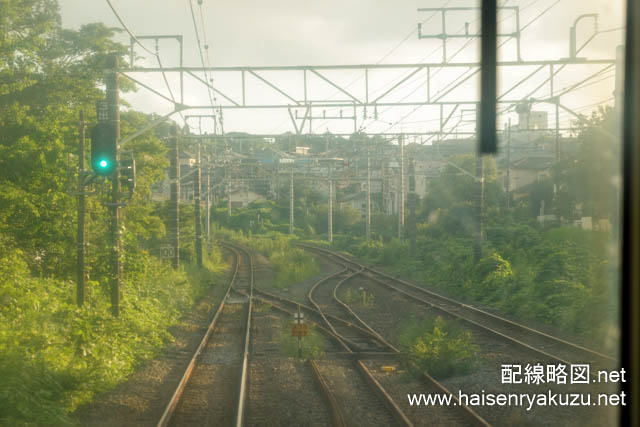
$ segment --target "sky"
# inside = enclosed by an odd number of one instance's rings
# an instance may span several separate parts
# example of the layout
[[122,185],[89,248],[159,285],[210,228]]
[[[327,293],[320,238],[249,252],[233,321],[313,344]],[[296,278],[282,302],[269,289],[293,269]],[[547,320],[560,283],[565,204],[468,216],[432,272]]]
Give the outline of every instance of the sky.
[[[440,62],[442,58],[441,42],[436,39],[418,39],[417,24],[422,21],[422,34],[436,34],[442,31],[440,17],[432,12],[419,12],[417,8],[478,6],[478,2],[457,0],[343,1],[275,0],[267,1],[245,0],[191,0],[201,43],[208,45],[209,63],[214,66],[273,66]],[[550,60],[568,57],[569,28],[582,13],[598,13],[597,29],[604,31],[624,26],[624,9],[621,0],[511,0],[500,4],[520,7],[522,60]],[[110,0],[126,25],[136,36],[178,34],[184,37],[184,65],[199,67],[201,62],[188,0]],[[439,125],[438,107],[379,107],[376,118],[373,111],[358,109],[356,127],[367,132],[420,132],[437,130]],[[224,110],[225,131],[244,131],[254,133],[279,133],[295,130],[286,109],[274,110]],[[105,0],[59,0],[63,26],[75,28],[87,23],[100,22],[112,27],[122,27]],[[613,69],[592,80],[597,83],[563,96],[561,103],[586,114],[599,103],[612,97],[615,79]],[[592,59],[615,59],[615,48],[623,39],[624,31],[616,30],[598,34],[579,55]],[[137,93],[122,95],[136,110],[166,114],[172,110],[172,104],[142,88]],[[467,39],[455,39],[447,44],[448,60],[452,62],[477,61],[479,46],[476,38],[458,52]],[[419,100],[426,92],[424,73],[418,73],[386,100]],[[262,76],[301,100],[301,73],[265,72]],[[283,98],[257,79],[246,79],[247,98],[250,102],[281,103]],[[474,11],[448,12],[446,23],[448,33],[461,32],[468,21],[471,34],[477,30],[479,15]],[[360,96],[364,95],[364,81],[361,70],[344,72],[327,72],[326,76]],[[370,73],[369,91],[380,94],[410,69],[397,69]],[[603,67],[569,66],[558,74],[555,89],[567,87]],[[212,73],[215,87],[235,99],[242,97],[238,73]],[[188,77],[185,81],[185,102],[191,105],[210,105],[205,86]],[[353,119],[327,120],[312,120],[313,133],[354,131]],[[334,89],[314,76],[309,78],[309,99],[345,99]],[[477,100],[479,79],[477,74],[448,95],[447,100]],[[436,93],[468,69],[447,69],[439,70],[432,80],[431,93]],[[171,39],[159,43],[162,66],[178,66],[177,44]],[[519,67],[506,69],[500,75],[500,86],[506,89],[536,68]],[[160,73],[130,75],[168,96],[169,92]],[[508,96],[512,99],[526,95],[548,76],[548,70],[542,70],[530,81]],[[594,32],[593,19],[581,19],[577,32],[578,46]],[[512,10],[504,10],[499,16],[500,32],[511,32],[516,28]],[[473,123],[466,119],[474,112],[460,112],[461,108],[452,115],[451,123],[459,123],[459,130],[473,130]],[[155,58],[136,46],[136,54],[147,57],[136,60],[136,66],[157,67]],[[501,57],[515,60],[515,41],[510,39],[500,52]],[[179,80],[176,73],[167,73],[167,80],[175,97],[179,92]],[[536,104],[534,110],[549,111],[550,124],[555,124],[555,109],[550,105]],[[561,127],[570,126],[571,116],[563,111],[560,115]],[[517,116],[506,114],[498,118],[499,129],[508,118],[517,123]],[[213,132],[213,120],[203,119],[202,131]],[[541,98],[549,95],[548,84],[533,95]],[[211,114],[206,110],[190,110],[182,115]],[[128,45],[130,36],[123,32],[117,39]],[[142,45],[155,51],[154,41],[142,40]],[[328,116],[339,116],[340,110],[325,109]],[[353,115],[353,109],[343,109],[344,117]],[[316,108],[312,114],[317,117],[324,113]],[[198,129],[198,121],[190,119],[190,123]],[[215,103],[226,103],[220,96]]]

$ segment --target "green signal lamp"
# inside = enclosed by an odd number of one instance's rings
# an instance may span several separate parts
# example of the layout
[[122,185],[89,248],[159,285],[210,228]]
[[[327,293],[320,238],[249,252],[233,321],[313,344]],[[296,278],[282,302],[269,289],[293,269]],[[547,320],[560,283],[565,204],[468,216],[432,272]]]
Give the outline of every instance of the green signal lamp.
[[97,124],[93,130],[91,136],[91,163],[93,171],[97,174],[105,176],[110,175],[117,170],[117,161],[116,134],[115,129],[111,123],[102,122]]

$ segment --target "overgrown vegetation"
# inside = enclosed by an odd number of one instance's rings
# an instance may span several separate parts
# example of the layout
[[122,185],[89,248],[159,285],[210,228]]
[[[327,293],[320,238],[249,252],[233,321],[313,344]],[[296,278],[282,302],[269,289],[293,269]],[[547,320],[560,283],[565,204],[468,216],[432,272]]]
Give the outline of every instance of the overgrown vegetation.
[[0,398],[0,425],[49,425],[69,422],[68,413],[97,393],[111,389],[130,374],[141,361],[151,358],[172,338],[167,329],[216,281],[217,273],[193,268],[176,272],[166,264],[144,254],[138,262],[145,270],[127,273],[124,283],[127,295],[122,301],[122,312],[118,319],[110,314],[108,294],[96,280],[88,283],[88,303],[79,309],[74,302],[75,284],[67,280],[34,277],[30,275],[25,263],[15,251],[0,257]]
[[434,319],[428,318],[410,321],[403,329],[400,336],[401,350],[410,369],[417,369],[425,372],[437,379],[442,379],[456,375],[466,374],[472,371],[477,361],[478,348],[472,341],[471,333],[452,322],[446,322],[439,316]]
[[375,298],[373,292],[367,292],[364,290],[358,290],[358,291],[348,288],[344,294],[344,302],[347,304],[357,304],[363,307],[369,308],[373,308]]
[[[409,242],[402,243],[395,239],[385,244],[381,241],[366,242],[363,238],[343,238],[336,241],[335,246],[352,254],[370,264],[382,267],[392,273],[424,283],[454,297],[488,306],[519,318],[557,326],[568,332],[588,336],[599,345],[606,339],[615,320],[615,296],[610,284],[615,282],[615,270],[607,263],[608,233],[582,230],[574,227],[560,227],[541,229],[533,225],[518,223],[507,215],[500,215],[487,224],[484,257],[475,265],[473,261],[473,241],[471,237],[453,236],[443,231],[441,223],[425,226],[425,233],[419,236],[413,254]],[[597,317],[588,313],[603,313]]]
[[229,239],[261,253],[268,258],[271,265],[275,273],[273,284],[276,287],[282,289],[303,281],[318,274],[319,268],[314,257],[301,249],[291,246],[297,240],[294,236],[286,235],[274,231],[265,234],[257,235],[254,234],[246,235],[241,231],[234,231],[223,229],[219,229],[217,233],[219,237]]
[[[168,122],[124,144],[121,150],[130,152],[136,160],[137,173],[136,192],[122,211],[122,293],[120,318],[114,318],[110,312],[110,240],[109,223],[110,182],[100,177],[87,186],[87,206],[86,303],[78,309],[75,298],[77,207],[74,194],[78,189],[78,111],[85,110],[88,136],[95,121],[95,101],[106,97],[102,88],[107,57],[116,54],[124,65],[127,48],[112,39],[117,31],[100,24],[86,24],[76,30],[62,29],[56,0],[1,1],[0,26],[0,242],[0,426],[51,425],[70,423],[69,412],[125,379],[140,362],[154,356],[171,338],[169,329],[215,282],[222,265],[217,251],[209,255],[206,269],[197,270],[188,263],[193,257],[193,244],[185,244],[181,256],[184,268],[176,272],[154,256],[165,236],[166,207],[151,200],[151,185],[163,179],[168,163],[162,137],[168,135]],[[124,138],[153,121],[156,117],[130,110],[120,113],[121,137]],[[193,228],[193,216],[186,215],[181,225],[187,243]],[[122,78],[119,86],[124,93],[133,90],[133,85]]]

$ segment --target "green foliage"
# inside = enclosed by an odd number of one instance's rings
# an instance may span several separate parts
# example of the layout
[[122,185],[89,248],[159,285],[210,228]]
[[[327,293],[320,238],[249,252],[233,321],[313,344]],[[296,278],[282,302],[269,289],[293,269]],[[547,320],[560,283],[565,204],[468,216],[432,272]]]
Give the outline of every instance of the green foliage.
[[303,281],[318,274],[319,268],[314,257],[303,250],[292,246],[291,243],[297,239],[293,236],[285,235],[274,231],[264,235],[250,235],[246,236],[241,232],[236,232],[223,229],[218,229],[217,233],[219,237],[232,240],[261,253],[268,258],[275,273],[275,277],[273,283],[275,287],[282,289]]
[[403,354],[410,366],[416,367],[436,378],[441,379],[471,372],[477,360],[478,347],[472,341],[471,333],[451,322],[446,322],[439,316],[434,319],[413,320],[403,328],[400,337],[401,347]]
[[363,307],[373,308],[374,302],[374,294],[372,293],[367,293],[364,289],[361,293],[361,301],[360,301]]
[[190,268],[185,271],[174,271],[167,265],[141,252],[135,263],[140,268],[126,270],[124,285],[127,298],[123,298],[121,316],[115,319],[109,312],[109,295],[95,282],[89,282],[87,293],[88,303],[80,309],[74,303],[75,285],[71,282],[48,278],[31,278],[26,265],[17,250],[0,256],[0,374],[3,379],[0,383],[0,425],[43,424],[63,423],[68,421],[67,413],[88,400],[96,393],[108,390],[124,379],[143,360],[153,357],[171,338],[168,329],[211,285],[218,275],[212,271]]
[[343,299],[346,304],[351,304],[355,301],[356,297],[355,292],[353,292],[351,288],[348,288],[345,292]]
[[[604,108],[600,106],[582,125],[587,125],[578,135],[579,149],[575,156],[565,156],[554,168],[553,174],[558,183],[558,191],[554,200],[555,204],[556,214],[570,220],[584,216],[591,216],[597,218],[610,218],[615,214],[616,198],[619,191],[617,182],[620,171],[620,139],[612,136],[619,133],[614,110],[609,106]],[[581,205],[581,209],[574,209],[577,204]]]

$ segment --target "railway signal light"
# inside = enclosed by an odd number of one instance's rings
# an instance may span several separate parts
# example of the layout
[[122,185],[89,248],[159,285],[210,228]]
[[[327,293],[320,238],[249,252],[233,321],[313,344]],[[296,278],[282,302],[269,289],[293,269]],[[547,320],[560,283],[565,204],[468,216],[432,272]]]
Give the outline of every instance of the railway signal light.
[[120,158],[121,185],[127,188],[131,196],[135,190],[136,182],[136,168],[135,159],[131,158]]
[[105,122],[100,122],[93,128],[91,135],[91,165],[94,172],[99,175],[108,176],[117,170],[116,143],[116,131],[112,124]]

